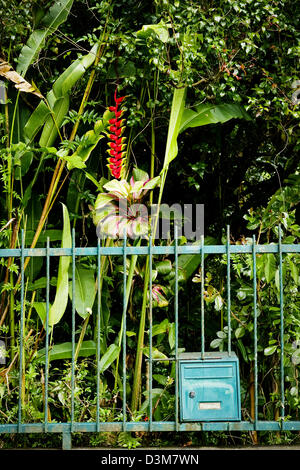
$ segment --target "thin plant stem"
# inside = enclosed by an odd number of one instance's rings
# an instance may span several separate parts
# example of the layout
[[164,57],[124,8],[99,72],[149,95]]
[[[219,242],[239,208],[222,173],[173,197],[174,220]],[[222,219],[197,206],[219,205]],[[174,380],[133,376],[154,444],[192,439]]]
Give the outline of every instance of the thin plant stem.
[[90,314],[88,314],[88,315],[85,319],[83,324],[79,339],[77,344],[75,353],[74,357],[74,361],[76,362],[78,358],[82,344],[86,331],[90,316]]
[[[127,279],[126,288],[126,299],[124,313],[122,316],[121,327],[119,332],[118,341],[118,345],[120,349],[123,335],[124,324],[125,320],[125,316],[127,312],[128,303],[132,287],[132,283],[138,256],[136,255],[132,255]],[[119,354],[116,361],[116,367],[114,387],[114,393],[116,393],[118,381],[118,371],[119,367],[120,353]],[[140,238],[135,246],[140,246],[141,240]]]
[[[13,359],[14,350],[15,342],[15,329],[14,308],[14,296],[13,289],[11,289],[10,294],[10,304],[9,308],[10,312],[9,317],[9,321],[10,341],[10,349],[11,359]],[[11,286],[13,283],[13,274],[14,273],[10,272],[10,280]]]
[[141,381],[141,372],[144,341],[145,325],[146,315],[147,299],[149,279],[149,259],[147,256],[144,281],[143,300],[140,321],[138,338],[136,359],[134,372],[133,385],[132,395],[131,408],[132,412],[137,411],[138,406],[140,389]]

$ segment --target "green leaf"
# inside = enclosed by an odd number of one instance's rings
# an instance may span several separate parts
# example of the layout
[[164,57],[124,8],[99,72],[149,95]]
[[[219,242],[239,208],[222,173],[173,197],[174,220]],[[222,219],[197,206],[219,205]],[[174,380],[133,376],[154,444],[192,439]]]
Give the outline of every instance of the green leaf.
[[[163,353],[156,348],[153,348],[152,351],[152,358],[155,359],[164,359],[164,364],[166,365],[170,364],[168,363],[170,362],[165,360],[169,358]],[[143,349],[143,351],[147,358],[148,356],[149,358],[149,347],[147,347]]]
[[219,347],[221,347],[219,346],[223,343],[223,339],[217,338],[218,339],[214,339],[210,344],[210,347],[215,349]]
[[126,331],[126,335],[129,337],[136,336],[136,332],[130,331]]
[[137,32],[137,37],[140,38],[145,39],[153,33],[155,33],[163,43],[164,43],[168,42],[169,38],[168,26],[166,25],[162,22],[161,22],[157,24],[143,25],[142,29]]
[[94,206],[95,210],[99,210],[103,208],[113,201],[115,201],[117,197],[110,194],[104,193],[99,193],[96,199]]
[[95,125],[93,130],[89,130],[84,136],[80,144],[74,154],[67,158],[68,162],[67,166],[70,171],[73,168],[84,168],[85,166],[84,162],[86,162],[90,155],[92,151],[97,145],[100,140],[105,136],[101,134],[106,130],[108,125],[108,121],[113,117],[113,112],[105,111],[103,115],[103,119],[96,121]]
[[46,322],[46,303],[44,302],[35,302],[34,301],[33,306],[35,309],[43,324],[44,326]]
[[290,392],[291,396],[296,397],[298,397],[299,393],[298,387],[297,386],[293,386],[292,388],[291,386]]
[[[84,319],[90,314],[93,306],[96,294],[96,287],[94,273],[92,269],[87,269],[83,268],[78,264],[76,262],[75,269],[75,298],[74,300],[76,312]],[[69,296],[72,301],[72,280],[69,284]]]
[[58,130],[63,122],[65,116],[68,112],[69,108],[69,96],[68,94],[56,100],[52,109],[52,113],[46,118],[41,136],[39,141],[40,147],[45,147],[53,145],[58,134]]
[[[62,230],[52,229],[47,229],[40,234],[39,239],[39,244],[44,245],[47,241],[48,236],[50,241],[58,241],[62,239]],[[33,239],[35,234],[35,230],[26,230],[26,243],[27,245],[31,245]]]
[[161,322],[161,323],[153,325],[152,332],[152,336],[154,336],[165,333],[167,331],[169,324],[169,322],[167,318]]
[[248,361],[248,357],[246,349],[244,345],[240,339],[238,339],[237,343],[244,360],[247,364]]
[[186,93],[186,88],[174,89],[174,91],[171,112],[168,130],[167,140],[164,161],[163,167],[163,171],[168,167],[170,163],[177,155],[178,151],[177,138],[179,133],[183,115],[185,103]]
[[238,327],[235,331],[235,336],[237,339],[243,337],[245,333],[245,328],[243,327]]
[[73,168],[80,169],[86,168],[86,165],[80,156],[74,154],[69,156],[67,155],[61,156],[61,158],[67,162],[67,166],[68,170],[75,169]]
[[167,259],[167,260],[160,261],[156,263],[155,264],[155,269],[157,270],[158,274],[160,274],[163,276],[168,275],[172,270],[172,265],[171,261]]
[[119,57],[117,71],[115,65],[112,61],[108,68],[107,73],[106,79],[117,79],[127,77],[135,77],[137,73],[136,67],[133,61],[131,61],[126,58]]
[[[70,256],[60,256],[59,262],[56,293],[54,301],[52,305],[50,305],[49,312],[49,326],[52,327],[60,321],[66,309],[68,301],[68,273],[70,262]],[[63,227],[61,248],[71,248],[72,244],[71,235],[70,223],[68,211],[65,205],[63,203]],[[46,303],[36,302],[33,304],[44,325],[46,321]]]
[[153,374],[153,379],[154,379],[160,384],[164,386],[166,385],[168,378],[160,374]]
[[300,348],[298,348],[292,355],[292,363],[295,365],[299,365],[300,363]]
[[130,190],[130,193],[134,194],[135,193],[139,193],[142,189],[144,185],[144,182],[142,181],[136,181],[133,185]]
[[295,263],[291,260],[289,260],[289,264],[291,272],[292,277],[296,285],[300,284],[299,283],[299,276],[298,269]]
[[14,161],[14,165],[18,165],[15,169],[15,179],[17,180],[21,180],[25,175],[28,171],[32,162],[33,158],[33,152],[27,151],[25,151],[20,154],[17,160],[15,158]]
[[[29,283],[27,288],[29,292],[30,291],[33,291],[39,289],[45,289],[47,285],[47,279],[46,277],[42,277],[32,282],[34,283]],[[56,285],[57,279],[58,278],[54,277],[50,279],[50,285],[55,287]],[[46,305],[47,304],[41,303],[42,305]]]
[[54,142],[58,134],[58,131],[69,109],[69,95],[72,88],[85,72],[94,62],[98,48],[97,43],[89,53],[73,62],[59,77],[55,82],[52,89],[47,95],[48,106],[44,103],[40,103],[30,117],[25,126],[25,134],[30,141],[33,138],[42,126],[44,126],[39,143],[41,147],[50,147]]
[[277,349],[277,345],[272,345],[274,346],[270,346],[264,349],[264,354],[265,356],[269,356],[273,354],[274,354]]
[[253,295],[253,291],[251,287],[243,286],[245,287],[241,287],[237,292],[237,297],[239,300],[243,300],[246,299],[247,296],[251,297]]
[[103,373],[115,360],[118,356],[120,352],[120,347],[113,343],[108,348],[103,356],[101,357],[99,367],[100,373]]
[[[65,311],[67,305],[68,299],[68,273],[70,262],[71,257],[67,256],[61,256],[60,258],[58,271],[56,295],[53,304],[50,308],[49,315],[49,325],[54,325],[59,322]],[[72,244],[71,235],[70,223],[68,211],[65,205],[62,203],[63,209],[63,228],[61,248],[71,248]]]
[[25,137],[28,141],[32,140],[43,125],[47,117],[51,115],[51,111],[44,101],[40,101],[40,102],[31,115],[26,123],[24,127],[24,133]]
[[[164,391],[164,389],[160,388],[153,388],[152,391],[152,401],[153,407],[154,407],[158,399],[160,398]],[[147,412],[149,408],[149,392],[147,391],[143,393],[147,398],[143,403],[140,409],[141,412]]]
[[270,253],[264,255],[264,262],[265,260],[264,267],[264,272],[266,280],[268,283],[275,277],[276,269],[276,260],[274,254]]
[[[199,266],[201,261],[201,255],[195,254],[191,254],[193,255],[179,255],[178,259],[178,263],[179,273],[181,270],[182,278],[186,281],[187,281]],[[211,237],[205,237],[204,241],[206,246],[207,245],[212,245],[215,243],[215,239]],[[200,245],[202,241],[198,240],[193,243],[193,245]],[[207,256],[206,254],[205,257]]]
[[158,176],[151,179],[142,186],[142,189],[145,190],[151,190],[159,186],[160,182],[160,176]]
[[223,303],[223,299],[221,295],[218,295],[215,297],[214,304],[216,311],[220,311],[222,308],[224,301]]
[[222,330],[217,332],[217,337],[221,339],[225,339],[227,338],[227,334],[223,331]]
[[[50,350],[49,359],[50,361],[57,360],[72,359],[72,342],[66,342],[60,344],[54,345]],[[80,349],[79,356],[84,357],[88,357],[96,354],[96,343],[91,340],[83,341]],[[45,348],[42,349],[37,352],[37,358],[44,360],[45,358]]]
[[27,69],[36,57],[43,46],[48,35],[52,34],[67,18],[73,3],[73,0],[56,0],[55,2],[39,23],[39,28],[32,33],[27,42],[23,47],[19,56],[17,66],[17,72],[24,76],[25,76]]
[[138,168],[134,168],[132,172],[134,181],[141,181],[145,182],[149,180],[149,176],[148,173]]
[[175,324],[174,322],[169,324],[169,330],[168,339],[171,351],[172,350],[175,348],[175,340],[176,334],[175,336],[176,330]]
[[97,53],[98,48],[98,44],[95,44],[92,48],[89,53],[79,58],[72,63],[58,78],[55,82],[53,86],[53,91],[56,98],[60,98],[64,96],[71,91],[72,88],[83,75],[88,68],[94,63]]
[[188,128],[201,126],[209,124],[219,123],[223,123],[229,120],[234,118],[245,119],[249,120],[251,118],[240,105],[236,104],[225,104],[217,105],[204,104],[197,106],[195,111],[191,109],[185,109],[183,113],[180,125],[179,134]]
[[127,198],[130,192],[130,188],[129,184],[125,181],[118,181],[120,180],[113,179],[107,183],[103,186],[105,190],[114,195],[120,198]]

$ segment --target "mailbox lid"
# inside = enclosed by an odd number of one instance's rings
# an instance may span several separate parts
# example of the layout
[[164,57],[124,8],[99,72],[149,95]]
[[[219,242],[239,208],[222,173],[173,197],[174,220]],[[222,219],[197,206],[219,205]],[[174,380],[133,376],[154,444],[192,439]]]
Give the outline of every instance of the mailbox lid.
[[181,355],[179,359],[180,381],[181,392],[180,397],[180,412],[182,421],[236,421],[240,420],[240,394],[239,375],[238,358],[233,352],[229,357],[228,353],[214,353],[205,353],[203,360],[200,353],[185,353]]

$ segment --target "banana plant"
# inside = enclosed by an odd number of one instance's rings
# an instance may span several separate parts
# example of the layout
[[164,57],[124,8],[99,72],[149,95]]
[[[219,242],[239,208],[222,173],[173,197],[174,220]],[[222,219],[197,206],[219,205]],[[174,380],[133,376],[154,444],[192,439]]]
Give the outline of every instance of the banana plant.
[[[15,84],[18,92],[14,105],[7,151],[8,171],[7,199],[8,219],[12,219],[13,196],[13,183],[19,180],[22,194],[20,216],[16,226],[16,233],[20,226],[22,216],[26,221],[27,204],[32,196],[32,189],[36,181],[45,159],[50,156],[57,159],[43,209],[37,222],[31,242],[32,249],[36,246],[50,211],[59,191],[58,186],[65,163],[70,168],[84,168],[86,160],[99,141],[106,126],[105,118],[96,122],[94,128],[84,136],[74,156],[70,156],[54,147],[58,136],[62,140],[60,129],[69,110],[70,95],[73,87],[93,63],[97,65],[103,52],[107,32],[105,27],[102,36],[89,53],[77,59],[64,71],[44,98],[36,88],[24,79],[28,68],[38,55],[48,35],[53,33],[66,19],[73,4],[73,0],[60,0],[55,2],[48,12],[40,16],[42,19],[21,51],[15,72],[9,64],[1,61],[0,70],[3,76]],[[15,283],[10,273],[11,282],[13,289],[10,298],[10,305],[6,303],[5,293],[2,294],[0,304],[1,315],[0,324],[4,322],[8,309],[14,317],[13,295],[21,281],[20,273]],[[19,105],[19,94],[24,92],[36,94],[41,100],[28,120],[29,109]],[[41,152],[38,166],[31,181],[23,194],[23,187],[22,178],[29,170],[33,157],[34,152]],[[90,74],[78,113],[79,117],[83,112],[86,104],[95,78],[95,69]],[[65,305],[55,300],[50,310],[50,323],[55,324],[64,309]],[[68,141],[74,141],[78,128],[79,119],[74,125]],[[57,298],[66,296],[60,291],[65,282],[59,282],[57,289]],[[45,305],[36,305],[41,317],[45,318]],[[33,147],[32,142],[40,130],[39,147]],[[17,239],[17,235],[11,237],[10,247],[14,248]],[[14,321],[11,321],[11,337],[14,338]],[[27,268],[30,258],[25,258],[24,270]],[[96,185],[98,184],[92,176],[86,173],[87,177],[91,179]],[[6,279],[9,275],[9,263],[8,263]],[[66,270],[62,265],[60,275]],[[14,127],[18,127],[18,132],[14,132]],[[10,123],[7,117],[7,128]],[[14,125],[18,119],[18,126]]]
[[39,130],[43,127],[39,141],[40,147],[51,147],[55,141],[59,133],[59,128],[69,110],[70,93],[73,87],[83,75],[88,68],[94,63],[99,45],[95,44],[89,53],[73,62],[60,76],[55,82],[52,88],[47,94],[46,101],[41,101],[30,117],[24,128],[25,135],[28,142],[32,141]]
[[[89,54],[78,59],[57,79],[52,89],[47,95],[47,102],[41,101],[25,125],[24,132],[28,144],[33,139],[43,125],[43,128],[39,142],[42,151],[44,152],[40,160],[38,167],[32,180],[26,189],[23,200],[25,203],[29,200],[32,188],[36,180],[44,158],[48,154],[54,154],[58,156],[57,164],[54,170],[41,216],[32,242],[31,247],[35,247],[48,215],[51,208],[57,195],[57,189],[63,169],[68,159],[72,167],[78,167],[82,168],[83,162],[87,160],[92,150],[97,144],[101,137],[100,133],[103,132],[109,115],[107,113],[105,119],[98,121],[95,126],[88,136],[84,136],[82,144],[73,158],[68,156],[64,151],[51,147],[60,133],[59,128],[62,123],[69,108],[69,95],[72,88],[90,66],[97,63],[100,58],[99,52],[100,46],[100,42],[92,48]],[[94,78],[93,70],[88,81],[79,112],[81,114],[87,101]],[[78,121],[74,126],[71,136],[69,140],[74,140],[78,126]],[[86,174],[97,186],[97,183],[92,176],[87,173]],[[84,143],[89,142],[89,148],[87,153]],[[25,259],[24,269],[26,268],[30,259]],[[17,282],[20,283],[20,275]]]
[[24,77],[29,67],[36,58],[45,43],[46,38],[51,34],[53,34],[57,29],[67,18],[70,12],[70,10],[73,4],[73,0],[56,0],[49,10],[43,16],[38,25],[38,28],[34,30],[26,43],[21,50],[17,63],[17,72]]
[[[166,146],[163,167],[161,171],[161,180],[160,189],[158,197],[158,208],[160,207],[165,183],[170,163],[178,156],[178,145],[177,141],[179,134],[191,127],[196,127],[218,123],[223,123],[231,119],[237,118],[250,119],[250,118],[241,105],[233,104],[210,105],[206,104],[198,106],[193,110],[185,107],[186,95],[186,89],[183,85],[181,88],[175,88],[174,90],[169,122]],[[143,301],[140,320],[138,341],[133,384],[131,407],[132,411],[136,411],[138,406],[143,352],[147,302],[147,297],[149,278],[149,267],[147,262],[145,274],[144,283]],[[199,256],[195,255],[195,257],[189,259],[189,267],[199,265]],[[158,221],[159,209],[154,225],[154,232],[155,234]],[[180,262],[184,262],[181,258]]]

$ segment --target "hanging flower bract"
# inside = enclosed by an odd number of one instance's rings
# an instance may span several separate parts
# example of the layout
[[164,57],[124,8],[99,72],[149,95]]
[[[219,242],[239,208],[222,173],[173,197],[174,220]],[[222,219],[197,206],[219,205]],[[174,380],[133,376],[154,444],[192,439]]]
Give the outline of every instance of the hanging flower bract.
[[125,137],[122,137],[125,128],[124,125],[125,120],[121,119],[124,112],[122,108],[122,104],[125,98],[126,97],[121,97],[117,98],[117,91],[116,89],[114,96],[115,105],[109,107],[109,111],[114,113],[114,118],[109,120],[110,127],[109,128],[109,139],[110,139],[108,152],[109,154],[108,163],[108,167],[111,173],[114,178],[119,179],[123,177],[125,156],[126,152],[124,151],[125,147]]

